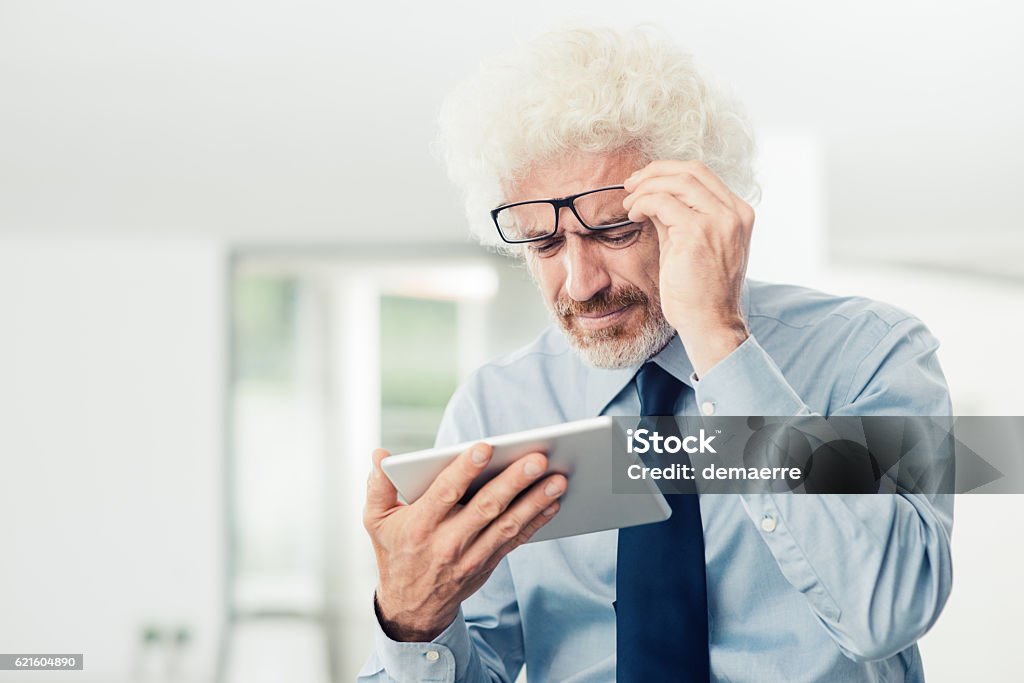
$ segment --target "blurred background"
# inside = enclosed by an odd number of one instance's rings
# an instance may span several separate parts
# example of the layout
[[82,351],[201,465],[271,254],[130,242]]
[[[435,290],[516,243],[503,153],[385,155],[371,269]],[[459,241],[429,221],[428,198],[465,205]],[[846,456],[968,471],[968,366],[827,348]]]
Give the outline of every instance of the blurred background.
[[[650,20],[672,33],[745,102],[759,135],[762,191],[750,275],[883,299],[917,313],[943,342],[940,354],[958,414],[1023,415],[1024,243],[1019,197],[1024,144],[1020,7],[990,0],[969,3],[863,1],[847,8],[807,1],[656,2],[486,3],[178,2],[0,0],[0,652],[86,654],[82,673],[34,673],[36,681],[351,681],[371,648],[374,565],[359,519],[371,448],[406,450],[429,446],[449,393],[476,364],[529,342],[547,322],[539,297],[523,269],[470,243],[458,198],[429,149],[440,99],[480,58],[569,19],[625,26]],[[1024,498],[960,496],[954,538],[956,583],[945,614],[921,645],[929,681],[1010,680],[1019,673],[1018,648]],[[0,671],[0,681],[26,679]]]

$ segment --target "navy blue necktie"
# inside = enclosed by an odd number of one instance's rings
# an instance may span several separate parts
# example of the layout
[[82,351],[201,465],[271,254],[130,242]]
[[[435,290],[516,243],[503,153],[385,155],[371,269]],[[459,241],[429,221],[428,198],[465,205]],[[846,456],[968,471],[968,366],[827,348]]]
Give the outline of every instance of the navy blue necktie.
[[[663,522],[620,529],[618,536],[616,616],[617,622],[617,679],[618,683],[659,682],[708,682],[710,678],[708,639],[707,597],[703,533],[698,496],[694,494],[666,495],[672,510],[671,518]],[[643,416],[673,416],[675,404],[683,388],[682,383],[655,363],[647,362],[635,376]],[[680,435],[674,419],[653,420],[645,417],[640,426],[656,429],[663,436]],[[691,481],[681,489],[695,490]]]

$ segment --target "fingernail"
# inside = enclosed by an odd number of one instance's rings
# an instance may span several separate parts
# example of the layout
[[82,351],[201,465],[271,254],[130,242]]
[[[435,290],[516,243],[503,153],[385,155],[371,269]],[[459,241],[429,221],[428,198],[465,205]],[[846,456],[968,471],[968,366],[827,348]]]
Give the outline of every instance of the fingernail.
[[562,487],[558,483],[554,482],[550,482],[545,486],[544,493],[550,497],[553,497],[557,495],[562,492]]
[[524,468],[524,472],[527,476],[532,477],[539,475],[544,469],[535,461],[530,461],[525,464]]
[[557,512],[558,506],[556,503],[543,510],[542,514],[549,517],[553,515]]
[[486,462],[489,457],[489,453],[487,449],[479,446],[474,448],[472,452],[471,457],[474,463],[478,464],[482,464]]

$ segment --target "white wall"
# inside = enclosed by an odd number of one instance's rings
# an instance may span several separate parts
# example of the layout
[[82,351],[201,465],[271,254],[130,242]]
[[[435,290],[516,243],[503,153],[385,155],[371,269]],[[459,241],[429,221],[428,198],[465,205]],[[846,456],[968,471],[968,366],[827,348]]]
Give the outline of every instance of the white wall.
[[[202,240],[102,240],[83,238],[0,239],[0,549],[0,642],[5,652],[85,653],[85,668],[74,680],[108,683],[140,681],[131,671],[131,657],[143,625],[188,626],[195,637],[189,666],[208,669],[218,633],[222,592],[223,531],[221,501],[224,364],[224,254],[217,244]],[[66,680],[67,674],[35,672],[33,680]],[[0,672],[0,681],[24,680],[23,674]]]
[[1024,514],[1024,495],[966,495],[957,497],[953,533],[954,585],[949,600],[937,624],[920,642],[928,683],[958,683],[962,681],[984,681],[988,683],[1019,683],[1021,671],[1019,653],[1022,630],[1019,617],[1024,607],[1024,594],[1020,588],[1021,568],[1024,564]]

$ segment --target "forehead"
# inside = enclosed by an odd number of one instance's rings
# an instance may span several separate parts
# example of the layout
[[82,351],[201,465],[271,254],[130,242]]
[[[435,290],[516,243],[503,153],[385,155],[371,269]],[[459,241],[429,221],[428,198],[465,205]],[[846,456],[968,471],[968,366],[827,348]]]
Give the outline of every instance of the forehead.
[[601,187],[620,184],[640,167],[637,153],[625,150],[611,153],[599,153],[577,152],[560,156],[551,160],[534,164],[522,178],[508,188],[508,202],[562,197]]

